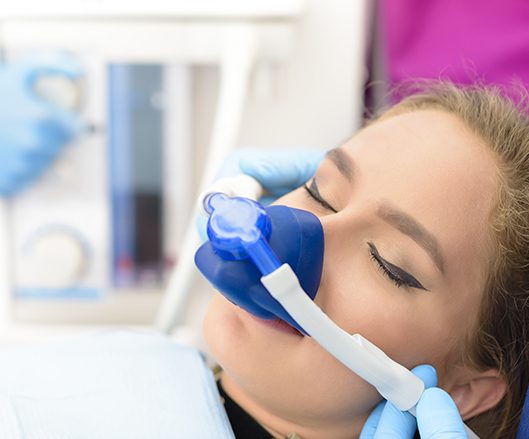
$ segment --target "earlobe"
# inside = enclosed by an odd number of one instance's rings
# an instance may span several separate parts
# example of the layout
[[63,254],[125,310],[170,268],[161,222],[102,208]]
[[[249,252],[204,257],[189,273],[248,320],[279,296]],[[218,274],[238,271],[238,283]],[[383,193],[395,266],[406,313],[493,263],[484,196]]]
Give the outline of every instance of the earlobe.
[[506,392],[506,384],[505,380],[496,369],[491,369],[484,372],[477,372],[464,382],[456,383],[448,390],[447,390],[455,402],[463,419],[465,420],[478,415],[496,406],[501,400]]

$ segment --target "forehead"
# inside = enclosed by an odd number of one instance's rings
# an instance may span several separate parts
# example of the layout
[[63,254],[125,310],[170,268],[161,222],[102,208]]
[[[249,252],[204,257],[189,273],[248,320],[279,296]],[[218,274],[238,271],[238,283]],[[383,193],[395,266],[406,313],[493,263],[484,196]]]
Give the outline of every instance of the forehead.
[[456,116],[437,110],[425,110],[401,114],[374,123],[361,131],[346,143],[343,147],[355,162],[355,177],[351,193],[364,198],[364,202],[386,200],[410,214],[438,238],[446,260],[476,261],[475,254],[482,250],[489,234],[488,221],[495,193],[497,170],[493,154],[480,138],[471,132]]

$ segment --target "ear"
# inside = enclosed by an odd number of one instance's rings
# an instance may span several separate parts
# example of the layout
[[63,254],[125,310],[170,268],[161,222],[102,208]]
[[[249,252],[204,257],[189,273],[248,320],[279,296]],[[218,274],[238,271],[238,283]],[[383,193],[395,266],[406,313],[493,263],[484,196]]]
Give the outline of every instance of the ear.
[[507,388],[505,379],[499,373],[497,369],[491,369],[484,372],[476,372],[470,373],[464,378],[453,383],[447,391],[455,402],[463,420],[469,419],[494,407],[499,403],[505,394]]

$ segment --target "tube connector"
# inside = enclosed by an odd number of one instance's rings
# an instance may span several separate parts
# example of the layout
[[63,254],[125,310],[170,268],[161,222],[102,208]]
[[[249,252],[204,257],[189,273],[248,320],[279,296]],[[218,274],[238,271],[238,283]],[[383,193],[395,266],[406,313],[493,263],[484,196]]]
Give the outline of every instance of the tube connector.
[[256,202],[246,198],[232,197],[222,193],[207,194],[203,201],[204,210],[210,215],[207,227],[208,237],[211,243],[222,255],[225,259],[238,260],[249,258],[253,261],[264,276],[277,269],[281,264],[268,243],[271,232],[271,221],[263,206]]
[[201,215],[206,217],[210,215],[205,208],[206,199],[213,193],[222,193],[230,197],[242,197],[257,201],[263,194],[263,189],[260,183],[253,177],[243,174],[223,178],[213,183],[206,191],[202,192],[198,198],[198,210]]

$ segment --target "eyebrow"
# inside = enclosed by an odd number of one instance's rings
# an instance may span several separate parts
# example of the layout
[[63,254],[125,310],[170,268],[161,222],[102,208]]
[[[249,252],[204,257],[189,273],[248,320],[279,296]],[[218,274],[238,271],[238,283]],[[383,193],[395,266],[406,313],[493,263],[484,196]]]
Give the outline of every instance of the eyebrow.
[[349,156],[340,148],[334,148],[326,153],[326,157],[333,162],[342,175],[344,175],[350,182],[353,177],[353,162]]
[[404,234],[410,237],[418,244],[426,250],[433,260],[440,272],[444,274],[444,259],[440,249],[440,245],[434,235],[426,229],[408,214],[387,203],[382,203],[377,210],[377,215],[386,222],[396,228]]
[[[408,214],[393,206],[386,202],[381,204],[377,211],[378,216],[404,234],[410,237],[418,244],[425,249],[430,256],[441,273],[444,274],[444,270],[445,262],[438,242],[434,235]],[[343,175],[351,182],[353,178],[354,162],[341,148],[334,148],[326,153],[326,157],[333,162],[342,175]]]

